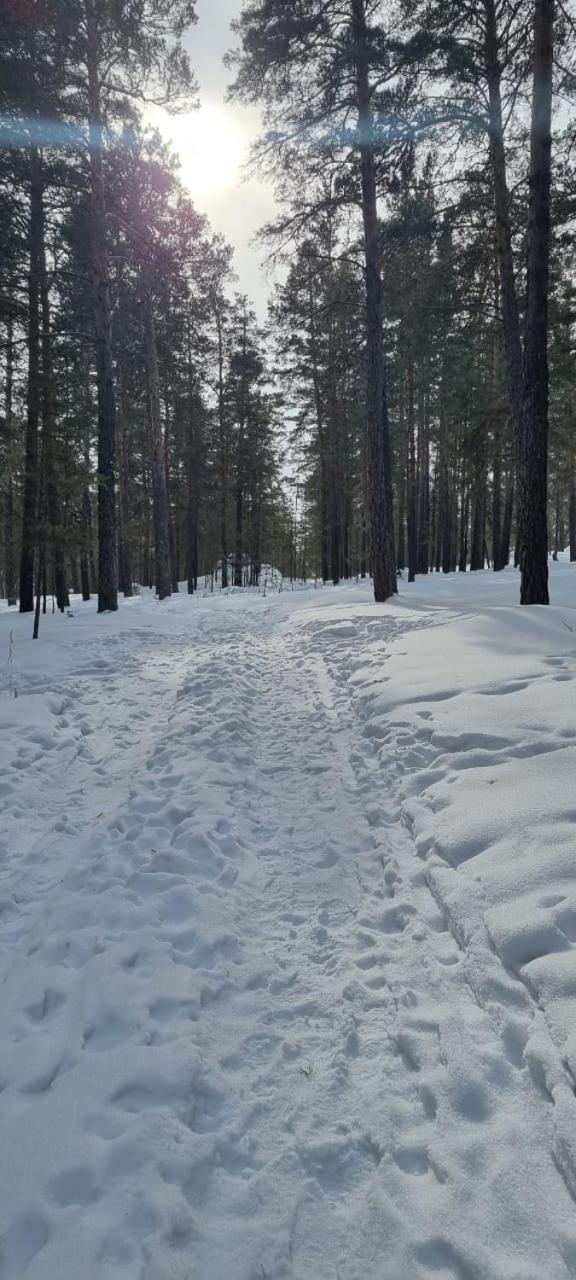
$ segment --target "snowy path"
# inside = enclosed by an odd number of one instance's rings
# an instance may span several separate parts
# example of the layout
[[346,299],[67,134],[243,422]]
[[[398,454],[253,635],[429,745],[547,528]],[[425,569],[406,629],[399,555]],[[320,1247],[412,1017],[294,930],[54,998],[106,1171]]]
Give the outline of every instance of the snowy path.
[[[48,691],[39,676],[28,687],[47,698],[52,719],[43,744],[28,732],[4,775],[4,830],[0,1093],[0,1191],[0,1280],[337,1280],[565,1280],[576,1275],[576,1209],[551,1156],[551,1108],[524,1066],[513,1019],[515,983],[502,972],[508,1018],[489,1017],[472,995],[463,958],[425,882],[423,865],[401,820],[394,769],[383,768],[373,725],[368,732],[353,691],[357,637],[385,655],[388,642],[416,624],[410,614],[331,622],[308,591],[298,599],[223,601],[188,612],[180,601],[164,634],[131,628],[93,641]],[[24,776],[29,815],[22,827]]]

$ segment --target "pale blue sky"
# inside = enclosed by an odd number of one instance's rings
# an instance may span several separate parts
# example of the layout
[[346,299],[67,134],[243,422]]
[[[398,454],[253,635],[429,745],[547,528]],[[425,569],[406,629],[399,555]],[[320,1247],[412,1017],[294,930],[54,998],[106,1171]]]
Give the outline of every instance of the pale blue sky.
[[206,213],[215,231],[221,232],[233,246],[240,288],[249,295],[263,319],[270,286],[261,269],[262,254],[252,241],[259,228],[274,213],[274,199],[270,187],[256,180],[243,181],[240,167],[248,154],[250,143],[259,130],[259,110],[226,103],[226,90],[232,74],[223,66],[223,55],[234,43],[229,23],[240,14],[242,0],[197,0],[198,22],[187,38],[186,42],[199,85],[201,109],[195,118],[167,121],[155,113],[154,122],[171,140],[182,159],[182,175],[200,211]]

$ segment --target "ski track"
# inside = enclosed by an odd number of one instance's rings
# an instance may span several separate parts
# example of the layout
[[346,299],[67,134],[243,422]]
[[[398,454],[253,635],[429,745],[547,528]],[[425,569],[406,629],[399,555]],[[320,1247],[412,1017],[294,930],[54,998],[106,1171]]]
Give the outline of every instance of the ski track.
[[[474,996],[466,960],[428,886],[424,865],[402,820],[400,778],[425,759],[418,738],[397,726],[388,760],[383,749],[388,728],[365,720],[353,686],[358,636],[386,659],[386,643],[423,619],[385,617],[355,625],[289,617],[278,599],[204,611],[200,621],[157,643],[132,632],[99,642],[52,691],[37,677],[27,692],[50,695],[54,726],[50,737],[27,735],[4,776],[1,892],[3,1049],[0,1059],[0,1128],[3,1153],[0,1183],[0,1280],[425,1280],[565,1280],[576,1275],[576,1218],[573,1201],[551,1157],[551,1107],[524,1064],[521,1041],[525,988],[506,971],[487,1011]],[[37,796],[22,832],[24,775]]]

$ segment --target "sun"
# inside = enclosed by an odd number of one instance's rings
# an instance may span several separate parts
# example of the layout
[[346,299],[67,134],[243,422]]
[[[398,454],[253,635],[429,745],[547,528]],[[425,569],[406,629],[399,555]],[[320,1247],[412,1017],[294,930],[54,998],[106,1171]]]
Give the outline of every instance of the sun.
[[151,121],[165,139],[170,143],[180,159],[182,181],[193,196],[199,197],[219,194],[233,187],[237,181],[246,153],[245,145],[230,113],[226,109],[215,104],[205,103],[194,112],[184,115],[168,115],[165,111],[155,113]]

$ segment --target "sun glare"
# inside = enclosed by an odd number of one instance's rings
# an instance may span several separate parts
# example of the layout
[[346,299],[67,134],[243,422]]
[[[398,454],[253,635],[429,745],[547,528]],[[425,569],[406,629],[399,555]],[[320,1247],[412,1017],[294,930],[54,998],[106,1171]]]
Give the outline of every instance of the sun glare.
[[225,110],[212,104],[205,104],[193,113],[180,116],[172,116],[162,113],[163,118],[154,121],[164,137],[170,142],[180,159],[182,180],[193,196],[218,194],[233,186],[238,177],[245,155],[245,149],[242,139],[231,118]]

